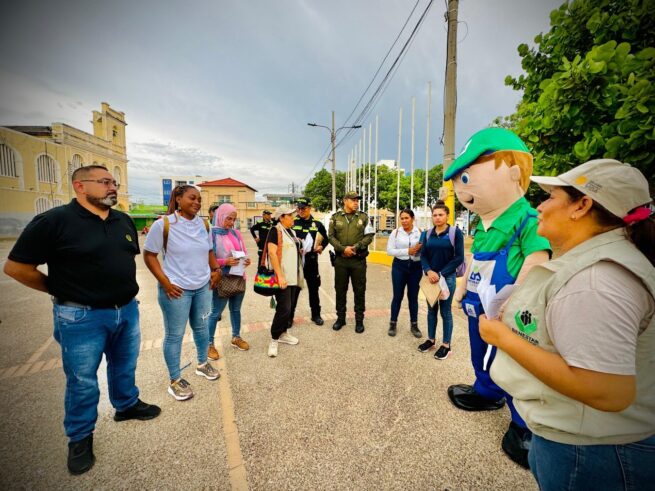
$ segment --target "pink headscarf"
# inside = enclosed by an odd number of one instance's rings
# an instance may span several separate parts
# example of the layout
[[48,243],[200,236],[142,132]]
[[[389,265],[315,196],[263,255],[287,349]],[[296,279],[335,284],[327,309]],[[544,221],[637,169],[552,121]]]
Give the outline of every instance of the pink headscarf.
[[231,213],[235,213],[237,211],[235,207],[230,203],[222,203],[217,209],[214,214],[214,222],[212,225],[219,228],[224,228],[224,224],[225,220]]

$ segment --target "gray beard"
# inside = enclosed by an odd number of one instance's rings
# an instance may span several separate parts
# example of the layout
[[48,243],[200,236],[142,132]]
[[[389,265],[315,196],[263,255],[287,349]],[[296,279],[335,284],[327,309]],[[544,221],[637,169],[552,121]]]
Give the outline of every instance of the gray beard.
[[87,201],[98,208],[104,210],[108,210],[117,203],[117,195],[109,195],[103,198],[91,197],[87,196]]

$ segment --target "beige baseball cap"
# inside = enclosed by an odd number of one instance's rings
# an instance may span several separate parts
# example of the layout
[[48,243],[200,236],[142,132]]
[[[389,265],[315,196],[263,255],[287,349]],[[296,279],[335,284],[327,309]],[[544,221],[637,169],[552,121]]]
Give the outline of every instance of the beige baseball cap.
[[572,186],[592,199],[617,217],[623,218],[633,209],[650,203],[651,199],[647,180],[639,170],[627,164],[611,159],[595,159],[582,164],[556,177],[544,176],[532,176],[531,180],[547,191],[556,186]]
[[281,205],[275,210],[274,215],[273,215],[275,219],[279,219],[282,215],[295,213],[296,209],[288,205]]

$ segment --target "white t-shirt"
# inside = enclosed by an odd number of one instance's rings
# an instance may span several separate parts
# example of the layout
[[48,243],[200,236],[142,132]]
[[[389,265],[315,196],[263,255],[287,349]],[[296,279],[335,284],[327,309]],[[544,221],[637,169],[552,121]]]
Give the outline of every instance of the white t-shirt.
[[558,352],[566,361],[568,365],[589,370],[618,375],[636,375],[636,339],[648,325],[655,311],[655,301],[639,278],[618,264],[602,260],[581,271],[570,279],[549,302],[546,312],[548,332]]
[[[167,216],[170,222],[166,253],[164,254],[163,271],[172,283],[186,290],[193,290],[203,287],[210,280],[210,269],[207,255],[212,248],[211,236],[206,229],[204,220],[197,216],[192,220],[188,220],[177,214]],[[145,250],[157,254],[163,251],[163,230],[164,222],[163,218],[154,222],[146,238],[144,245]]]

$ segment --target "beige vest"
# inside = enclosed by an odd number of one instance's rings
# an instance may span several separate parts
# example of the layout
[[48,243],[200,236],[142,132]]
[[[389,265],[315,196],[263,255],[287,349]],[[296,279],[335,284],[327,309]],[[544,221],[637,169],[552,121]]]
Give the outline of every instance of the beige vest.
[[298,253],[295,242],[289,235],[295,236],[293,230],[287,229],[285,230],[283,226],[279,224],[275,226],[280,229],[283,243],[278,245],[278,247],[282,247],[281,267],[289,286],[297,286],[303,289],[304,285],[304,281],[302,263],[301,257]]
[[[637,393],[635,401],[622,412],[606,412],[597,410],[561,394],[542,383],[505,353],[499,349],[490,371],[491,376],[496,383],[513,396],[516,408],[531,430],[536,434],[553,441],[569,444],[623,444],[639,441],[655,434],[655,316],[644,331],[637,337],[636,370]],[[641,279],[651,295],[655,296],[655,268],[625,237],[623,228],[597,235],[584,242],[557,259],[532,268],[522,285],[513,293],[502,320],[517,334],[547,351],[556,352],[545,325],[547,303],[574,275],[599,261],[612,261],[622,266]],[[598,333],[602,336],[602,325]]]

